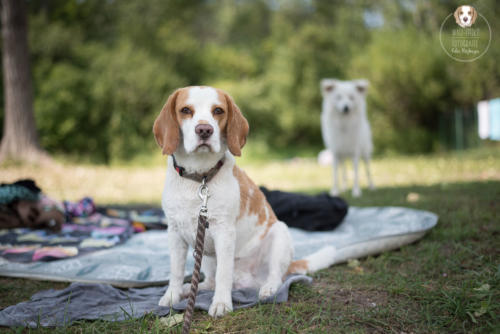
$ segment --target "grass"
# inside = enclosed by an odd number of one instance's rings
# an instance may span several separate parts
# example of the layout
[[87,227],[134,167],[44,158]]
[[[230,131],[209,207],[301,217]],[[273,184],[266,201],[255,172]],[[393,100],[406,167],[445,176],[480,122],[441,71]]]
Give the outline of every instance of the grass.
[[[375,191],[365,190],[362,198],[354,199],[346,192],[345,197],[351,205],[366,206],[391,205],[404,206],[433,211],[440,216],[438,225],[419,242],[405,246],[398,250],[323,270],[313,275],[314,282],[311,286],[293,285],[288,303],[272,305],[262,305],[234,312],[220,320],[211,319],[205,312],[195,312],[193,331],[199,333],[210,332],[301,333],[500,333],[500,150],[491,148],[454,154],[376,159],[373,163],[373,174],[378,187]],[[161,163],[148,167],[127,166],[116,167],[59,165],[51,168],[45,167],[11,166],[2,168],[2,182],[25,176],[34,176],[46,192],[54,197],[75,199],[91,193],[99,203],[159,203],[163,179],[164,169]],[[329,167],[318,167],[312,159],[294,159],[267,163],[244,160],[239,162],[256,182],[274,188],[312,192],[328,190],[331,180]],[[149,315],[141,319],[114,323],[102,321],[80,321],[67,328],[49,329],[2,329],[8,332],[111,333],[150,332],[157,333],[180,332],[180,327],[166,328],[157,317]],[[0,308],[28,299],[35,292],[49,288],[64,288],[66,284],[18,279],[0,278]]]
[[[44,192],[55,198],[74,200],[90,195],[99,203],[112,203],[121,204],[138,203],[159,204],[163,187],[166,163],[163,157],[158,153],[152,155],[148,165],[125,165],[117,166],[69,164],[62,162],[54,164],[37,166],[33,165],[24,166],[14,165],[0,166],[1,174],[0,182],[11,182],[21,178],[34,178]],[[377,187],[398,187],[403,186],[445,184],[452,182],[500,180],[500,147],[470,151],[458,154],[446,154],[430,156],[414,156],[383,158],[375,159],[372,164],[372,171]],[[257,184],[266,186],[271,189],[314,192],[327,190],[331,183],[331,168],[327,166],[318,166],[314,158],[296,158],[285,160],[269,160],[265,162],[259,157],[257,162],[243,152],[243,157],[238,159],[238,163]],[[364,170],[360,170],[361,185],[364,181]],[[375,198],[370,195],[368,199]]]

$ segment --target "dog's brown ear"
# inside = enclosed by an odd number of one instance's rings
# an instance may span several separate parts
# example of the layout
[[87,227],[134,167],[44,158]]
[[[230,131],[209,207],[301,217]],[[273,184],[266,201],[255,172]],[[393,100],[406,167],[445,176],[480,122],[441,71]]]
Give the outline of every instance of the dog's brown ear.
[[474,7],[471,7],[472,13],[471,25],[474,24],[477,18],[477,12]]
[[355,81],[356,88],[360,93],[365,94],[368,88],[369,84],[368,80],[364,79],[360,79]]
[[235,103],[233,99],[226,93],[224,94],[228,108],[228,121],[226,126],[227,142],[228,147],[230,152],[235,156],[241,156],[241,150],[245,144],[246,140],[249,130],[249,126],[248,122],[242,114],[239,108]]
[[323,79],[320,84],[321,88],[322,95],[324,96],[328,93],[333,91],[335,88],[335,80],[333,79]]
[[162,153],[170,155],[175,152],[179,143],[180,137],[179,125],[178,125],[175,108],[176,100],[180,90],[177,90],[171,94],[162,109],[159,115],[154,122],[153,131],[157,143],[162,149]]
[[457,8],[454,13],[454,16],[457,24],[460,24],[459,12],[461,8],[461,6],[457,7]]

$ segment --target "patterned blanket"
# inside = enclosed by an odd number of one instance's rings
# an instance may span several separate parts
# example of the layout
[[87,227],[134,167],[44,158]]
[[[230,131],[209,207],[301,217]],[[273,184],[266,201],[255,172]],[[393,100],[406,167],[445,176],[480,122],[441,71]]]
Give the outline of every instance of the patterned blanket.
[[166,229],[163,214],[158,210],[145,210],[141,211],[110,208],[102,208],[88,216],[73,217],[63,225],[61,231],[56,232],[45,229],[16,228],[12,229],[0,229],[0,256],[12,262],[27,263],[41,261],[50,261],[67,258],[71,258],[100,250],[111,248],[124,242],[130,238],[134,232],[142,232],[148,229]]

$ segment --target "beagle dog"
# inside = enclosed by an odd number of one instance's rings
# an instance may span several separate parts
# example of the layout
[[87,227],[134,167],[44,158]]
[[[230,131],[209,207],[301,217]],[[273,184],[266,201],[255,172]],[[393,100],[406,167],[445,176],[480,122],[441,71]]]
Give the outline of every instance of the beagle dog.
[[454,15],[456,22],[459,26],[463,28],[470,27],[475,23],[477,16],[477,12],[474,7],[466,5],[462,6],[460,6],[455,10]]
[[162,206],[168,221],[168,230],[167,234],[170,257],[171,274],[168,289],[159,302],[163,306],[171,306],[178,302],[189,293],[189,284],[183,285],[185,263],[189,245],[194,248],[197,229],[197,220],[201,204],[197,194],[201,179],[206,178],[210,196],[208,202],[209,227],[206,231],[202,265],[205,279],[199,286],[199,290],[216,290],[208,313],[215,318],[232,311],[231,289],[252,288],[258,289],[260,300],[275,294],[287,273],[305,273],[324,268],[331,264],[323,254],[292,262],[294,252],[291,238],[286,224],[278,220],[262,192],[243,171],[235,165],[235,156],[240,156],[249,130],[248,123],[231,97],[222,90],[204,86],[193,86],[179,89],[171,94],[156,120],[153,127],[155,138],[163,153],[169,155],[162,201]]

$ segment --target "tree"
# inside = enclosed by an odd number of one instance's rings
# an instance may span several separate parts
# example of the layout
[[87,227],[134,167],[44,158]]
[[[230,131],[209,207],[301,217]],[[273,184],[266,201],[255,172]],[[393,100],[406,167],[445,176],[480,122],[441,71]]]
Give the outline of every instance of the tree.
[[27,19],[25,2],[18,0],[2,0],[1,5],[2,33],[3,43],[2,47],[5,111],[3,137],[0,147],[0,160],[13,159],[17,160],[32,161],[46,160],[48,158],[45,152],[40,149],[33,111],[33,96],[27,37]]

